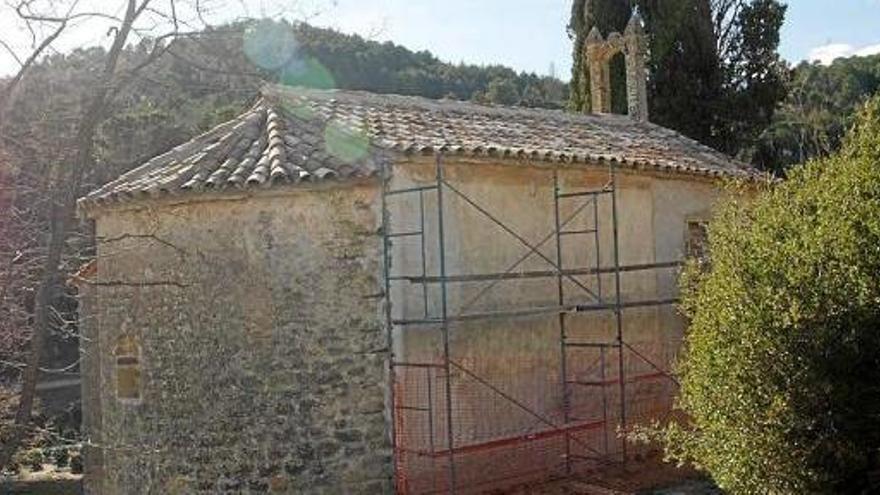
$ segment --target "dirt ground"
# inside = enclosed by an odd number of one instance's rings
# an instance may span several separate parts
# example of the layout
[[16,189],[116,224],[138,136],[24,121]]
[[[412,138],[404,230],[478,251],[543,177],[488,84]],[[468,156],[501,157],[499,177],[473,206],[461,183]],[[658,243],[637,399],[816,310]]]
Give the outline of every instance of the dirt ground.
[[72,474],[47,471],[43,473],[28,474],[12,479],[6,479],[0,476],[0,494],[20,495],[82,495],[82,476]]
[[[533,485],[529,485],[502,491],[490,492],[486,495],[722,495],[723,492],[691,470],[681,469],[662,463],[656,460],[629,463],[626,467],[609,468],[590,476]],[[81,476],[47,470],[36,474],[28,474],[15,480],[0,478],[0,494],[63,495],[81,495]]]
[[695,471],[676,467],[660,462],[657,458],[638,462],[632,462],[623,467],[608,468],[587,477],[575,478],[537,485],[525,486],[505,492],[512,495],[646,495],[722,495],[721,491]]

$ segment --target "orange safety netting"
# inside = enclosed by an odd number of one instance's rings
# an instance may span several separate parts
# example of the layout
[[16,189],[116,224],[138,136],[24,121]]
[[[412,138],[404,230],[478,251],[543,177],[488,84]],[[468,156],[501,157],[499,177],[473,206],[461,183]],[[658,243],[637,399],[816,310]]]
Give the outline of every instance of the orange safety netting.
[[[529,356],[458,360],[450,358],[448,375],[443,361],[395,366],[394,442],[398,492],[409,494],[445,493],[449,491],[453,469],[457,493],[476,493],[575,474],[586,475],[620,463],[625,442],[620,434],[622,411],[618,351],[616,347],[568,350],[566,388],[561,384],[559,359],[537,359]],[[628,426],[667,418],[676,384],[646,354],[630,346],[624,348],[625,413]],[[648,447],[627,443],[628,457],[643,453]],[[567,420],[564,390],[568,390]],[[447,402],[447,379],[452,403]],[[451,422],[453,449],[449,448]]]

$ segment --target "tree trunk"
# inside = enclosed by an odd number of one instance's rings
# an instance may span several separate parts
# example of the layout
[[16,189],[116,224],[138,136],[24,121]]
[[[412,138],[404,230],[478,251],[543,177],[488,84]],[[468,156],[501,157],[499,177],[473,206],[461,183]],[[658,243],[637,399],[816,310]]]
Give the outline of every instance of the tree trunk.
[[106,62],[101,79],[82,114],[76,136],[74,159],[64,179],[60,183],[59,200],[52,205],[51,228],[46,260],[35,303],[33,332],[26,367],[23,374],[21,391],[13,428],[9,439],[0,449],[0,469],[7,465],[19,447],[27,431],[30,422],[44,344],[50,325],[51,306],[56,288],[60,286],[62,279],[62,259],[70,230],[75,218],[76,202],[84,172],[92,164],[96,131],[106,110],[119,59],[134,22],[150,1],[145,0],[139,5],[133,0],[127,0],[126,14],[117,31]]

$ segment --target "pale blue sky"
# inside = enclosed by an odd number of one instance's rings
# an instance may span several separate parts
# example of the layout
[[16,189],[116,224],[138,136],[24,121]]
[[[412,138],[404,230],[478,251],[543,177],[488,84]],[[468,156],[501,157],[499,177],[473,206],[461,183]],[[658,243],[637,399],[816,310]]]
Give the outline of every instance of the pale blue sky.
[[[483,64],[496,63],[548,75],[552,63],[557,76],[567,79],[570,71],[570,42],[565,31],[571,0],[203,0],[203,5],[216,5],[211,17],[213,23],[240,17],[276,16],[282,13],[288,17],[359,34],[371,39],[390,40],[416,50],[427,49],[447,61]],[[838,55],[880,53],[880,0],[788,0],[789,9],[782,35],[782,54],[788,61],[795,62],[808,58],[829,61]],[[61,52],[85,44],[107,43],[107,27],[93,22],[67,32],[52,46]],[[17,51],[20,58],[29,52],[30,38],[23,26],[17,25],[9,7],[4,2],[0,7],[0,36]],[[118,10],[119,0],[79,0],[81,10]],[[14,58],[0,48],[0,75],[14,72],[17,65]]]
[[[570,42],[565,32],[571,1],[564,0],[336,0],[336,5],[314,20],[319,23],[384,40],[389,39],[414,49],[429,49],[444,60],[480,63],[501,63],[519,69],[546,74],[552,61],[555,65],[559,76],[567,76],[570,69]],[[782,35],[781,53],[789,61],[796,62],[812,56],[825,59],[831,56],[855,53],[880,52],[880,0],[788,0],[788,13]]]
[[809,57],[811,53],[825,56],[880,53],[880,0],[789,0],[789,6],[785,25],[782,34],[782,54],[787,60],[796,61]]

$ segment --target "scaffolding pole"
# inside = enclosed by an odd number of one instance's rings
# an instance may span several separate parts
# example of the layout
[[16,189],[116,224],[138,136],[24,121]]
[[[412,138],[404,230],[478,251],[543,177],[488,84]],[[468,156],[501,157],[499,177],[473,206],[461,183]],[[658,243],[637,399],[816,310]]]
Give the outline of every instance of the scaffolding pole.
[[395,427],[396,419],[396,405],[395,388],[396,383],[395,368],[394,337],[393,338],[394,326],[392,319],[391,296],[390,292],[391,286],[391,241],[388,235],[390,227],[390,221],[387,201],[387,197],[389,192],[390,174],[386,159],[382,159],[380,172],[382,184],[381,203],[381,224],[383,243],[383,270],[384,284],[383,288],[385,296],[384,307],[386,334],[387,357],[388,389],[387,393],[392,415],[389,422],[389,429],[392,447],[392,476],[395,484],[399,478],[397,446],[398,440]]
[[[619,240],[616,177],[616,168],[613,162],[609,165],[610,171],[613,241],[613,256],[615,287],[614,311],[616,322],[618,353],[620,408],[620,423],[622,431],[626,434],[627,428],[627,418],[625,374],[624,337],[621,300],[621,279],[620,275]],[[622,463],[627,463],[627,445],[625,436],[621,442]]]
[[[560,348],[560,376],[562,391],[563,424],[567,426],[570,421],[570,401],[568,385],[567,352],[566,312],[559,312],[558,317]],[[554,169],[553,174],[554,186],[554,208],[556,244],[558,302],[559,306],[565,306],[564,281],[562,272],[563,266],[562,241],[560,214],[560,193],[558,169]],[[565,452],[565,469],[567,477],[571,475],[571,439],[567,433],[564,438]]]
[[[605,382],[606,352],[609,347],[621,348],[620,340],[615,344],[569,342],[567,334],[567,318],[569,314],[578,312],[611,310],[618,313],[622,308],[618,290],[614,303],[609,304],[604,301],[602,291],[602,274],[613,274],[619,287],[622,268],[617,257],[612,267],[602,268],[601,262],[599,208],[598,200],[601,195],[610,195],[613,203],[616,192],[616,185],[613,172],[609,175],[610,180],[606,186],[599,190],[574,192],[563,192],[560,187],[558,168],[553,173],[555,231],[557,246],[557,274],[559,301],[560,307],[566,307],[566,300],[562,278],[563,274],[595,275],[596,290],[594,296],[596,302],[575,304],[572,311],[560,311],[559,317],[562,383],[564,416],[566,425],[571,421],[570,404],[573,391],[570,386],[574,384],[581,385],[580,381],[568,379],[568,348],[597,348],[600,353],[599,359],[601,382]],[[564,259],[562,243],[563,236],[575,236],[588,235],[592,237],[594,255],[594,267],[568,270],[564,267]],[[582,228],[574,230],[564,230],[560,222],[560,200],[567,198],[586,198],[586,202],[577,209],[578,212],[588,205],[592,204],[592,226],[587,225]],[[606,389],[601,387],[603,436],[603,452],[608,456],[608,422]],[[648,264],[629,267],[630,271],[653,269],[664,264]],[[566,473],[571,474],[569,438],[566,438]],[[541,276],[540,272],[532,272],[520,274],[522,278],[537,278]],[[633,304],[646,305],[653,305],[656,301],[638,301]],[[612,220],[616,229],[616,215]],[[625,402],[625,397],[622,393],[621,402]],[[615,253],[617,253],[616,236],[615,238]]]
[[439,262],[441,301],[441,316],[442,322],[441,326],[443,349],[443,363],[445,375],[445,382],[447,437],[447,446],[450,453],[448,461],[449,465],[449,493],[454,495],[456,491],[456,471],[454,455],[454,443],[452,395],[450,357],[448,313],[448,299],[446,279],[446,263],[443,194],[444,175],[442,154],[436,154],[436,180]]

